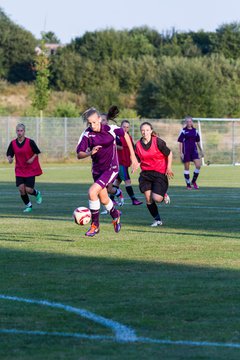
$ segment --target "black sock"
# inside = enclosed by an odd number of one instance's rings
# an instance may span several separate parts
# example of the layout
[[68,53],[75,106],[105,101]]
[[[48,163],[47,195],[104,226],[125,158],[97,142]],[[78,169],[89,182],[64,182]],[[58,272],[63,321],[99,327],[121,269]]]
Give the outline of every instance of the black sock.
[[194,171],[192,181],[192,183],[195,183],[198,177],[199,173],[199,171],[197,172]]
[[38,192],[37,190],[33,189],[33,193],[32,193],[29,195],[36,196],[37,196]]
[[119,197],[122,193],[120,189],[118,188],[116,188],[116,191],[114,195],[115,196]]
[[155,202],[154,202],[150,204],[147,204],[147,207],[150,213],[155,220],[159,220],[159,221],[161,220],[160,217],[158,210],[158,208]]
[[131,199],[134,199],[135,197],[133,189],[131,185],[127,185],[129,186],[125,186],[125,188],[128,194]]
[[190,185],[190,177],[189,172],[187,173],[184,172],[184,177],[187,185]]
[[115,193],[114,194],[110,194],[110,196],[109,196],[112,201],[114,200],[114,198],[118,191],[119,187],[115,185],[113,185],[113,190],[115,190]]
[[22,200],[26,206],[27,205],[28,205],[30,201],[29,198],[28,194],[24,194],[26,195],[21,195]]

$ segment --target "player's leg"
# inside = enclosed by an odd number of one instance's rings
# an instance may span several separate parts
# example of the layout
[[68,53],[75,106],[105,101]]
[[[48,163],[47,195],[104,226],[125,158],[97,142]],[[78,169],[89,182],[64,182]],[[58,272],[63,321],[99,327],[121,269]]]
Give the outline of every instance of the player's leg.
[[159,213],[154,217],[155,220],[151,226],[160,226],[163,224],[162,223],[158,208],[156,204],[157,203],[165,202],[165,198],[167,193],[168,187],[168,180],[167,176],[161,175],[154,175],[154,180],[152,184],[152,195],[151,193],[152,200],[156,207],[156,211]]
[[95,183],[89,188],[88,194],[89,202],[89,208],[91,212],[92,219],[91,222],[91,226],[87,232],[84,234],[87,236],[93,237],[94,236],[98,233],[99,233],[99,226],[100,228],[99,220],[100,208],[99,193],[101,192],[102,188],[99,184]]
[[16,186],[17,186],[22,200],[25,205],[25,210],[24,208],[23,212],[31,212],[32,210],[32,205],[29,198],[28,194],[26,190],[25,183],[25,178],[20,177],[16,176]]
[[144,194],[145,198],[147,207],[149,212],[153,218],[154,220],[152,224],[150,225],[153,227],[157,226],[161,226],[162,224],[162,223],[158,209],[158,208],[155,201],[153,200],[152,195],[152,191],[150,190],[148,190],[144,192]]
[[140,174],[139,181],[139,187],[140,191],[144,194],[147,208],[152,217],[153,217],[154,221],[151,226],[159,226],[161,221],[159,213],[158,208],[155,202],[152,198],[152,184],[154,180],[151,174],[147,172],[143,172]]
[[36,189],[35,188],[35,176],[30,177],[26,178],[26,190],[28,194],[34,196],[36,198],[36,202],[37,204],[41,204],[42,202],[42,196],[40,191]]
[[190,174],[190,160],[189,162],[185,162],[184,165],[184,177],[187,187],[187,189],[191,190]]
[[[95,183],[93,184],[89,190],[89,199],[96,202],[97,198],[99,203],[98,205],[95,202],[95,214],[98,206],[98,226],[99,228],[99,217],[100,201],[106,208],[113,220],[113,223],[115,232],[119,232],[121,228],[120,219],[121,212],[116,209],[108,195],[108,192],[107,187],[112,184],[115,179],[116,178],[118,173],[111,170],[108,170],[104,172],[99,176],[95,178]],[[94,221],[92,218],[92,223],[94,223]],[[89,207],[91,211],[91,207],[89,206]],[[96,215],[95,216],[95,217],[97,221]]]
[[[124,202],[122,191],[119,187],[121,183],[121,180],[119,179],[117,179],[113,182],[115,183],[110,183],[107,187],[110,199],[113,201],[114,205],[118,205],[121,206],[125,203]],[[115,195],[119,200],[117,203],[114,199]]]
[[113,203],[113,201],[109,198],[108,193],[108,192],[105,187],[105,189],[101,189],[103,190],[99,193],[99,198],[101,202],[105,207],[107,211],[110,215],[112,218],[112,222],[114,227],[114,231],[117,232],[119,232],[121,228],[120,218],[121,214],[122,213],[118,210],[116,208]]
[[201,164],[201,160],[199,159],[194,159],[193,161],[195,165],[195,169],[193,173],[193,177],[191,183],[193,185],[194,189],[199,189],[199,187],[196,182],[200,172]]
[[144,202],[139,201],[136,197],[134,193],[133,187],[132,186],[130,177],[128,169],[129,168],[124,166],[123,169],[123,174],[122,174],[124,182],[125,182],[125,187],[126,191],[132,202],[132,205],[140,205]]
[[152,174],[152,191],[151,195],[152,203],[155,204],[155,207],[152,206],[152,211],[156,212],[154,218],[155,220],[151,226],[161,226],[162,224],[161,218],[159,212],[157,205],[157,203],[165,202],[164,198],[165,198],[167,193],[168,187],[168,177],[163,174]]

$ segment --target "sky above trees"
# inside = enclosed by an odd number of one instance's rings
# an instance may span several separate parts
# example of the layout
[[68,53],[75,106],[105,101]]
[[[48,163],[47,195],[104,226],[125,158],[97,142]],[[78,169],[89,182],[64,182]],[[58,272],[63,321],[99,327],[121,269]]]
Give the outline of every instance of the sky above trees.
[[178,31],[196,31],[201,30],[210,31],[214,31],[223,24],[239,21],[238,14],[240,14],[240,0],[230,0],[221,2],[217,0],[198,0],[194,1],[190,0],[150,0],[146,1],[132,0],[123,0],[119,1],[109,0],[93,0],[87,1],[71,0],[60,2],[57,0],[42,0],[34,3],[30,0],[0,0],[0,6],[11,19],[19,25],[32,32],[36,38],[41,38],[41,31],[53,31],[62,43],[69,43],[74,37],[81,36],[87,31],[92,31],[105,29],[111,27],[118,30],[127,29],[146,25],[160,32],[163,32],[174,28]]

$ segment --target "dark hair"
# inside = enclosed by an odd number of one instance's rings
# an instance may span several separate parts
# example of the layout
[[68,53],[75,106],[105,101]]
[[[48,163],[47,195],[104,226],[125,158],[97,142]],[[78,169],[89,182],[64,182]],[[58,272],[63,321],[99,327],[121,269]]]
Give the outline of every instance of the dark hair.
[[140,126],[140,131],[144,125],[148,125],[151,129],[152,131],[151,136],[157,136],[157,134],[153,129],[153,128],[152,124],[146,121],[147,122],[143,122]]
[[92,107],[88,109],[82,114],[82,116],[84,121],[88,121],[88,118],[92,115],[96,113],[96,115],[97,113],[99,117],[100,115],[100,114],[98,110],[96,108]]
[[113,120],[118,116],[119,112],[119,110],[117,106],[114,105],[110,107],[107,114],[107,120]]
[[129,124],[130,126],[130,122],[127,120],[122,120],[121,122],[121,126],[125,123]]
[[141,129],[144,125],[146,125],[150,126],[151,130],[153,130],[152,124],[148,122],[143,122],[140,126],[140,131]]

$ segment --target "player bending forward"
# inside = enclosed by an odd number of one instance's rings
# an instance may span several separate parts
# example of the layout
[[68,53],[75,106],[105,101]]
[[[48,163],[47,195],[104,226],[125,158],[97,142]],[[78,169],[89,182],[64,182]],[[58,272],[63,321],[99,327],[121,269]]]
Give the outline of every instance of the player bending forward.
[[85,131],[77,147],[77,156],[79,160],[91,156],[92,162],[92,174],[94,182],[88,191],[89,201],[89,206],[92,216],[91,228],[84,234],[91,237],[99,233],[100,226],[99,222],[100,208],[100,203],[102,203],[112,218],[112,222],[116,233],[120,231],[121,227],[120,218],[121,212],[115,208],[111,199],[109,198],[107,189],[108,185],[112,183],[117,176],[119,169],[116,145],[116,136],[124,136],[130,150],[133,172],[137,169],[139,165],[134,152],[130,138],[123,130],[115,125],[103,125],[101,122],[101,114],[94,108],[90,108],[84,112],[83,116],[90,126]]

